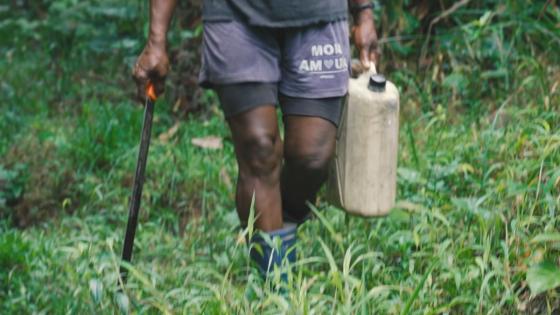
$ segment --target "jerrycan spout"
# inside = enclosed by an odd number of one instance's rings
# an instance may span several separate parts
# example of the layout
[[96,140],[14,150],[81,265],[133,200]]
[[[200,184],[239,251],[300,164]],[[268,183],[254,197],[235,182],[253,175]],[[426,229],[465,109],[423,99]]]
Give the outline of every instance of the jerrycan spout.
[[367,75],[369,75],[368,85],[368,89],[375,92],[384,92],[385,90],[387,80],[386,80],[385,76],[382,75],[377,73],[375,65],[372,63],[369,70],[368,69]]
[[379,74],[371,74],[369,78],[368,89],[374,92],[384,92],[386,87],[386,79],[383,75]]

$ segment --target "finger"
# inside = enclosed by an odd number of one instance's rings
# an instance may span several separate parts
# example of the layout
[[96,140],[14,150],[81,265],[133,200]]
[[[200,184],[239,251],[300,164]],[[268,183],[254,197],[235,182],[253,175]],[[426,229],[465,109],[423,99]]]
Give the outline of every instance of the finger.
[[165,83],[164,79],[156,79],[158,80],[154,80],[153,82],[155,90],[157,96],[159,96],[163,94],[165,89]]
[[361,62],[362,61],[360,61],[356,59],[352,59],[351,64],[351,71],[353,77],[356,77],[363,73],[366,69],[365,70]]
[[146,96],[145,95],[146,88],[149,80],[148,77],[147,72],[142,69],[139,65],[136,65],[134,70],[133,73],[133,78],[136,84],[137,92],[136,91],[136,96],[138,101],[142,102],[144,101]]
[[137,101],[141,102],[139,103],[144,103],[146,99],[146,91],[148,83],[148,81],[143,82],[145,83],[141,83],[137,84]]
[[146,99],[146,92],[148,85],[149,80],[143,80],[138,82],[137,83],[137,100],[142,103],[144,103]]
[[166,76],[169,70],[168,68],[168,64],[165,62],[163,62],[159,64],[149,73],[149,77],[150,81],[154,84],[155,91],[157,95],[159,95],[163,94],[165,87],[165,82]]
[[362,64],[365,68],[369,69],[370,65],[369,53],[369,49],[367,48],[362,48],[360,51],[360,60]]
[[136,80],[136,95],[137,101],[141,102],[141,103],[145,102],[146,96],[146,91],[148,84],[149,81],[147,80]]
[[371,49],[369,53],[369,58],[370,62],[377,66],[379,65],[379,57],[378,53],[376,49]]
[[157,71],[154,71],[149,74],[149,81],[154,85],[155,91],[158,96],[162,94],[163,94],[165,87],[165,76],[160,75]]

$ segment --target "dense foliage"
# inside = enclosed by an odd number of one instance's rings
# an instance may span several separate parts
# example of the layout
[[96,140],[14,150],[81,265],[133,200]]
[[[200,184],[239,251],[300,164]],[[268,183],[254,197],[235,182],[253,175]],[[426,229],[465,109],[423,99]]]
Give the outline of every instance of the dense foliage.
[[[214,313],[243,313],[478,314],[551,313],[560,311],[560,252],[560,8],[555,1],[431,1],[421,0],[377,1],[375,10],[382,47],[381,69],[401,89],[401,117],[398,207],[387,218],[366,220],[349,216],[319,200],[315,219],[299,229],[301,259],[285,294],[270,292],[249,264],[247,252],[234,210],[233,198],[236,167],[232,144],[214,93],[196,88],[198,51],[201,38],[200,1],[182,1],[170,35],[173,68],[165,97],[158,102],[131,279],[123,294],[116,285],[120,252],[143,109],[133,102],[130,67],[143,45],[147,30],[147,1],[126,0],[14,0],[0,5],[0,250],[0,308],[3,313]],[[223,148],[214,150],[192,146],[192,139],[215,135],[223,140]]]

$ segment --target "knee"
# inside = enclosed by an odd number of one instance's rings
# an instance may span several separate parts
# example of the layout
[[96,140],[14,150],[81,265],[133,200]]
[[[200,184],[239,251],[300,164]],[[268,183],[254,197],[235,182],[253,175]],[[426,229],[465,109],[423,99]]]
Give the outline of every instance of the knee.
[[326,171],[328,167],[330,161],[332,157],[332,149],[323,147],[308,147],[304,148],[300,148],[296,150],[286,150],[286,157],[285,155],[286,162],[289,166],[298,170],[299,171],[307,173],[322,173]]
[[270,176],[279,170],[282,160],[282,151],[281,140],[277,135],[265,133],[257,133],[248,137],[243,141],[241,143],[240,149],[241,153],[240,156],[243,160],[240,166],[244,166],[240,171],[246,175],[258,177]]

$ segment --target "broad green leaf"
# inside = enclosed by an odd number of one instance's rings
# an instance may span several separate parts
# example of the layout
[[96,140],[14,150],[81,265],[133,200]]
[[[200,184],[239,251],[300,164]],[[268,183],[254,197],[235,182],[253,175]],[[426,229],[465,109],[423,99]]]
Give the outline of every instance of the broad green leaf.
[[95,304],[99,304],[101,300],[103,291],[103,283],[97,279],[91,279],[89,282],[89,287],[92,298]]
[[545,291],[553,289],[560,286],[560,268],[552,262],[545,262],[532,266],[527,272],[526,279],[533,295],[536,295]]
[[452,74],[446,77],[445,78],[442,83],[444,87],[451,88],[459,90],[463,90],[467,87],[468,83],[468,79],[466,77],[459,73],[452,73]]
[[122,315],[123,314],[129,314],[129,305],[130,303],[128,298],[125,294],[121,293],[117,293],[116,298],[118,307]]

